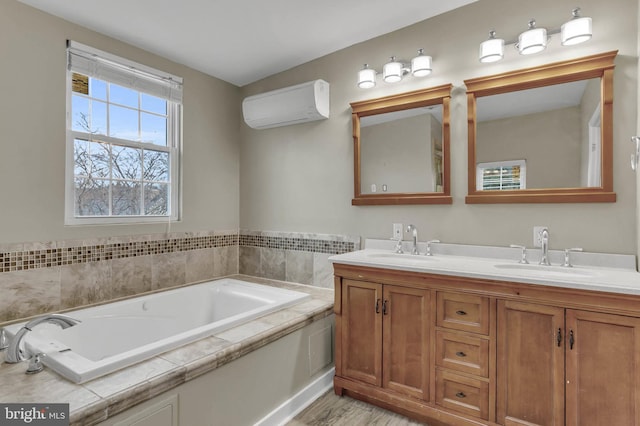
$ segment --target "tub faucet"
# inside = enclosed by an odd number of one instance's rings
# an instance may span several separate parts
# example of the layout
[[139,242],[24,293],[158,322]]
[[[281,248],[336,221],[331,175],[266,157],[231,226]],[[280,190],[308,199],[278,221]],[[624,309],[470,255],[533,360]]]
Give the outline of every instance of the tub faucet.
[[3,351],[4,351],[9,348],[8,338],[5,330],[4,329],[0,329],[0,352]]
[[58,325],[64,329],[80,323],[80,321],[65,315],[57,314],[48,314],[32,320],[24,325],[15,335],[11,340],[5,356],[5,363],[17,363],[27,359],[20,348],[20,343],[29,331],[30,331],[36,326],[42,323],[50,323]]
[[542,265],[551,266],[548,255],[549,239],[549,233],[547,229],[543,229],[541,233],[541,256],[539,264]]
[[412,250],[411,253],[413,255],[418,255],[419,253],[417,246],[418,235],[416,226],[415,226],[411,224],[407,226],[407,232],[412,232],[413,244]]

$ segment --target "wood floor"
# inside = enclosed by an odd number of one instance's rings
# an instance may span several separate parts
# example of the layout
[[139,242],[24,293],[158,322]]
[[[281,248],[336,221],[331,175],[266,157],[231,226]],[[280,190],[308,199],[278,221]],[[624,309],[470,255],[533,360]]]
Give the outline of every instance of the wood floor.
[[327,425],[336,426],[384,426],[416,426],[424,424],[409,419],[403,416],[366,403],[351,398],[346,396],[339,397],[331,390],[314,402],[287,424],[287,426],[323,426]]

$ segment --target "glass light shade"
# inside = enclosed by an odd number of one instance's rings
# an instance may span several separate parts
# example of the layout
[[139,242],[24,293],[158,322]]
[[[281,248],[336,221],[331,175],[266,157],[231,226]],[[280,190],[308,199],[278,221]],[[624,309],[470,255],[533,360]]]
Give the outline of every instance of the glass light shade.
[[427,76],[432,73],[432,57],[424,55],[422,49],[419,49],[418,56],[414,57],[411,61],[411,66],[412,74],[417,77],[423,77]]
[[537,53],[545,49],[547,44],[547,33],[545,28],[532,28],[520,34],[518,40],[518,49],[520,54],[525,55]]
[[386,63],[383,68],[383,80],[388,83],[395,83],[401,81],[403,74],[403,65],[399,62],[395,61],[394,57],[392,57],[390,62]]
[[588,17],[575,17],[561,26],[561,44],[565,46],[578,44],[589,40],[592,36],[592,20]]
[[504,39],[497,39],[492,36],[492,37],[485,41],[480,44],[479,53],[479,58],[480,62],[485,63],[489,63],[498,61],[504,58]]
[[376,71],[373,69],[371,69],[365,64],[364,68],[358,72],[358,87],[365,89],[371,88],[375,86]]

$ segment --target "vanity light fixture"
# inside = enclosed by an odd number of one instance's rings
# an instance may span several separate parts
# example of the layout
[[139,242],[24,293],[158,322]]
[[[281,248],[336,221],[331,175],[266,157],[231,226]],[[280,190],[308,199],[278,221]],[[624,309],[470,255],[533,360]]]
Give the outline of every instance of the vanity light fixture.
[[486,63],[495,62],[501,60],[504,56],[504,46],[505,42],[504,39],[496,38],[496,34],[495,30],[491,30],[489,34],[489,39],[481,43],[480,46],[479,56],[480,62]]
[[403,77],[406,72],[406,68],[404,66],[401,62],[396,61],[396,59],[393,55],[391,58],[390,56],[390,61],[383,66],[383,80],[388,83],[395,83],[401,81]]
[[371,88],[375,86],[376,71],[368,67],[368,64],[364,64],[363,69],[358,72],[358,87],[365,89]]
[[425,55],[421,47],[418,51],[418,55],[411,60],[411,71],[413,76],[420,77],[424,77],[429,75],[432,71],[432,60],[431,56]]
[[520,34],[518,38],[517,48],[520,54],[525,55],[537,53],[545,49],[547,44],[547,30],[544,28],[537,28],[535,19],[531,19],[528,24],[528,30]]
[[[387,83],[398,83],[409,73],[416,77],[424,77],[432,74],[432,57],[424,54],[423,49],[418,49],[418,54],[408,64],[404,61],[396,58],[395,56],[391,56],[389,62],[383,65],[382,76],[383,81]],[[357,83],[358,87],[365,89],[371,88],[376,85],[376,75],[378,74],[375,69],[369,68],[369,64],[364,64],[364,67],[358,73],[358,79]]]
[[495,62],[501,60],[504,56],[504,45],[513,44],[522,56],[537,53],[546,49],[548,41],[551,35],[557,34],[561,34],[561,45],[566,46],[578,44],[589,40],[592,36],[592,21],[590,17],[580,17],[580,8],[576,8],[572,10],[572,18],[566,22],[559,28],[549,29],[537,28],[535,19],[531,19],[528,24],[528,29],[520,34],[517,40],[506,41],[496,37],[495,31],[491,31],[489,39],[480,44],[479,55],[480,62],[485,63]]
[[588,40],[592,37],[592,19],[589,17],[580,17],[580,8],[576,8],[572,10],[572,19],[568,21],[561,26],[561,43],[563,46],[579,44]]

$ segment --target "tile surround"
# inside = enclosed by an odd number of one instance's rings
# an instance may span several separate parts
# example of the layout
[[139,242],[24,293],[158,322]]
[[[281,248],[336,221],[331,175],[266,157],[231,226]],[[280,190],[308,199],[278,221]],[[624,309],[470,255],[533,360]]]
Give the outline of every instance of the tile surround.
[[67,241],[43,243],[34,243],[21,245],[15,244],[6,247],[14,250],[0,250],[0,273],[102,261],[150,255],[182,252],[219,247],[234,246],[238,244],[238,234],[192,236],[188,234],[183,234],[159,235],[136,236],[119,238],[106,240]]
[[331,255],[340,254],[360,249],[360,238],[342,235],[261,231],[253,231],[241,230],[239,237],[240,254],[239,273],[265,278],[283,280],[327,288],[333,288],[333,268],[328,259]]
[[131,296],[154,290],[206,280],[238,273],[238,231],[213,232],[156,234],[116,237],[86,240],[71,240],[0,245],[0,323],[49,312],[103,302],[122,297]]
[[243,230],[189,233],[154,234],[49,242],[0,244],[0,323],[50,312],[92,304],[166,288],[239,273],[252,276],[311,285],[324,288],[333,288],[333,269],[328,256],[360,249],[360,238],[341,235]]

